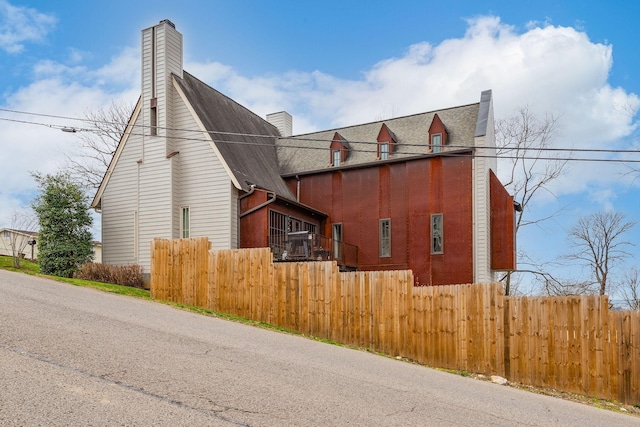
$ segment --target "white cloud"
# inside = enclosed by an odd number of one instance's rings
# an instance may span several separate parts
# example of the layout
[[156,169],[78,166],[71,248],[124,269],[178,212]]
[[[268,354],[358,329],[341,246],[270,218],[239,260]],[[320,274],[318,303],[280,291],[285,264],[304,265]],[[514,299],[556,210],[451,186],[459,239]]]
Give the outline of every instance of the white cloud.
[[[65,155],[70,155],[76,148],[79,141],[74,134],[60,132],[58,126],[82,127],[82,123],[60,117],[83,118],[86,112],[109,106],[112,102],[134,104],[139,96],[139,78],[133,79],[132,74],[138,74],[139,60],[132,66],[135,70],[124,70],[123,63],[130,61],[130,50],[126,50],[99,70],[89,70],[81,64],[70,67],[53,61],[42,61],[35,66],[35,75],[38,79],[7,96],[3,108],[18,111],[56,116],[50,117],[31,114],[11,114],[3,111],[1,118],[33,123],[31,124],[0,120],[0,141],[2,141],[3,158],[12,159],[0,169],[0,181],[4,182],[0,189],[0,227],[6,224],[13,210],[29,205],[38,189],[29,172],[54,173],[65,166]],[[46,127],[50,124],[57,128]]]
[[0,0],[0,48],[10,53],[19,53],[23,51],[25,42],[42,42],[44,38],[53,28],[58,20],[53,16],[38,12],[37,10],[31,8],[14,6],[5,0]]
[[140,53],[138,48],[133,48],[129,47],[122,50],[120,54],[114,57],[104,66],[90,76],[95,78],[94,84],[103,85],[129,90],[134,90],[136,94],[134,98],[134,103],[140,92]]

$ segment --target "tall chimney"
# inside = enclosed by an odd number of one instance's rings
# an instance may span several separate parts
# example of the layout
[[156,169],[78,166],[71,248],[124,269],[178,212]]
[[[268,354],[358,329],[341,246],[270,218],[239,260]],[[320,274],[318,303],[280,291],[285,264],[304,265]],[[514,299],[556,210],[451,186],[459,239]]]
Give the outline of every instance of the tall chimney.
[[151,135],[166,135],[165,129],[171,127],[171,114],[168,114],[168,108],[171,104],[172,84],[171,77],[172,73],[182,79],[183,74],[183,50],[182,35],[176,29],[174,24],[170,21],[165,19],[158,24],[142,31],[142,95],[144,124],[150,126],[147,132]]
[[282,137],[288,137],[292,136],[292,116],[285,111],[280,111],[282,112],[272,113],[267,115],[266,120],[273,125],[278,129]]

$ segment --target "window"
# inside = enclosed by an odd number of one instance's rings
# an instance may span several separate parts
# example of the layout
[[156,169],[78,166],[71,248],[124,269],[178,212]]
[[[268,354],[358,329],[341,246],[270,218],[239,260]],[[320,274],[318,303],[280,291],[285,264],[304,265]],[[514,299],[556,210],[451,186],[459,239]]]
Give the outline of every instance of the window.
[[270,210],[269,213],[269,236],[282,236],[286,235],[287,231],[287,216],[283,214],[276,211]]
[[157,108],[153,106],[150,110],[150,135],[152,136],[156,136],[157,134]]
[[181,237],[184,238],[189,238],[190,236],[190,208],[188,207],[182,207],[181,233]]
[[443,214],[431,214],[431,254],[443,254]]
[[381,219],[379,223],[379,239],[380,257],[391,257],[391,242],[390,223],[390,219]]
[[288,220],[287,215],[281,213],[273,210],[269,210],[269,246],[274,253],[274,258],[281,259],[285,252],[286,246],[286,240],[288,225]]
[[10,231],[6,230],[4,231],[3,232],[3,237],[6,238],[10,238]]
[[332,153],[333,162],[332,163],[334,167],[340,166],[341,162],[341,150],[333,150]]
[[343,232],[341,223],[336,223],[338,224],[333,224],[332,231],[333,247],[333,251],[334,259],[340,259],[342,255],[342,248]]
[[382,142],[384,143],[380,143],[379,147],[380,155],[380,160],[387,160],[389,157],[389,143],[387,142]]
[[438,153],[442,151],[442,134],[435,134],[431,136],[431,140],[432,152],[434,153]]
[[155,98],[150,99],[150,135],[152,136],[156,136],[157,134],[157,121],[158,117],[157,106],[157,98],[153,97]]

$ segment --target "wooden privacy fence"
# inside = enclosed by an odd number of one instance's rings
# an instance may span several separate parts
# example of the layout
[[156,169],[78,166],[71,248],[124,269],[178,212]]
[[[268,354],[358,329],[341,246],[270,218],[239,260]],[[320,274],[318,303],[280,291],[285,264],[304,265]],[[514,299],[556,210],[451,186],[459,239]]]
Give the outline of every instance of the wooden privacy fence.
[[210,251],[208,238],[157,240],[152,241],[151,292],[154,298],[201,307],[275,325],[302,333],[413,360],[430,366],[503,376],[512,381],[537,386],[542,386],[640,405],[640,312],[609,311],[607,297],[504,297],[501,284],[414,287],[412,271],[339,272],[335,262],[275,263],[269,248]]

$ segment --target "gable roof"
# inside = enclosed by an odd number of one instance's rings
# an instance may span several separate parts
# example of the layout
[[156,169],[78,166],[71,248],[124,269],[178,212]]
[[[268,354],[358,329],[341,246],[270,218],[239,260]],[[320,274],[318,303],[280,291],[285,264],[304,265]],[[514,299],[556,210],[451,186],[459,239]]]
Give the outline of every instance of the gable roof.
[[208,132],[227,167],[244,191],[249,191],[252,185],[272,191],[283,197],[294,200],[294,196],[279,174],[275,142],[281,135],[276,127],[244,107],[188,73],[184,71],[182,79],[174,75],[175,80],[196,114]]

